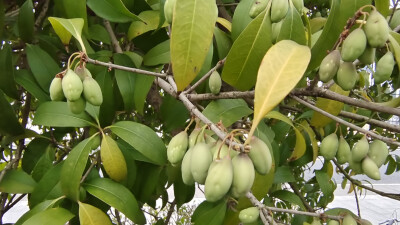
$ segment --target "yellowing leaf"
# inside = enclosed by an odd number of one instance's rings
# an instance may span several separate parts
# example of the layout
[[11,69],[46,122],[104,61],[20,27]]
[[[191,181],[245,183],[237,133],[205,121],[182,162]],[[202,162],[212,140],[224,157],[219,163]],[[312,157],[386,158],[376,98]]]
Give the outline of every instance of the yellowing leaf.
[[107,174],[114,180],[120,182],[126,179],[127,175],[127,169],[126,162],[122,153],[117,144],[111,137],[104,135],[101,144],[101,159],[103,163],[104,168]]
[[53,27],[53,28],[64,44],[68,44],[71,37],[66,34],[66,30],[67,31],[73,36],[77,39],[80,44],[83,51],[86,52],[86,49],[83,42],[81,35],[82,35],[82,31],[84,24],[84,19],[80,18],[67,19],[54,17],[50,17],[48,18]]
[[308,65],[311,56],[309,48],[298,44],[293,41],[287,40],[282,40],[270,48],[262,60],[258,73],[255,89],[254,118],[252,127],[249,136],[249,141],[261,119],[288,95],[302,77]]
[[215,0],[177,0],[172,23],[171,44],[171,58],[175,82],[176,82],[178,91],[184,90],[196,76],[201,69],[211,44],[213,35],[214,28],[217,17],[217,10]]
[[97,208],[91,205],[80,202],[78,202],[79,206],[79,214],[80,224],[83,225],[112,225],[112,224],[109,218],[104,212]]
[[318,141],[316,140],[315,133],[306,120],[303,120],[301,124],[300,124],[304,130],[305,130],[309,137],[312,145],[313,153],[313,162],[314,164],[318,156]]
[[219,23],[220,24],[230,32],[231,32],[232,28],[232,23],[224,18],[218,17],[217,19],[217,23]]
[[[147,11],[144,11],[139,14],[139,16],[145,23],[141,21],[133,21],[130,26],[128,32],[128,39],[130,40],[149,31],[157,29],[160,19],[159,15],[159,11],[151,10]],[[163,27],[167,26],[167,23],[165,23],[161,26]]]

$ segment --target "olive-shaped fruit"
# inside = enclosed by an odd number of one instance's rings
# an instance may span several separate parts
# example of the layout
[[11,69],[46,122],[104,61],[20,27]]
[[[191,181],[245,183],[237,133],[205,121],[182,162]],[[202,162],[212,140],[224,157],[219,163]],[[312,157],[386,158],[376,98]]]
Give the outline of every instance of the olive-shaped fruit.
[[386,20],[378,11],[374,9],[374,10],[370,13],[365,25],[363,27],[364,30],[368,41],[368,44],[372,47],[381,47],[385,44],[388,39],[389,35],[389,26]]
[[360,162],[367,156],[369,149],[369,144],[367,139],[366,136],[364,136],[357,142],[356,142],[352,149],[352,160],[356,162]]
[[92,77],[92,76],[89,70],[85,67],[81,65],[80,65],[76,67],[74,71],[80,78],[83,82],[84,80],[87,76]]
[[112,179],[116,181],[121,182],[125,180],[127,176],[127,167],[125,159],[120,149],[115,141],[111,137],[104,135],[101,144],[100,150],[101,160],[103,164],[104,168],[106,172],[109,176]]
[[173,13],[175,5],[176,0],[166,0],[164,6],[164,13],[166,21],[168,24],[172,24],[173,17]]
[[304,5],[304,1],[302,0],[292,0],[292,2],[296,9],[300,14],[301,15],[303,11]]
[[195,147],[194,146],[195,144],[199,142],[204,142],[204,138],[201,134],[201,129],[196,128],[196,129],[193,130],[189,136],[189,148]]
[[255,170],[259,173],[263,175],[268,173],[270,170],[272,166],[272,157],[271,152],[268,146],[260,139],[254,136],[251,139],[250,144],[251,148],[249,154],[248,154],[253,163]]
[[375,60],[376,48],[374,48],[369,46],[368,45],[362,55],[358,58],[361,63],[367,65],[374,63]]
[[277,22],[283,19],[286,15],[289,9],[289,4],[288,0],[271,0],[271,21],[273,22]]
[[393,15],[391,20],[389,24],[389,26],[391,29],[395,29],[396,27],[400,25],[400,10],[396,10]]
[[191,172],[191,160],[192,152],[193,148],[189,148],[185,155],[184,156],[181,165],[182,180],[184,184],[189,185],[193,185],[195,182],[193,176]]
[[351,216],[353,215],[347,214],[348,215],[344,216],[342,223],[342,225],[357,225],[357,224],[356,220]]
[[232,193],[234,197],[238,198],[245,195],[251,188],[253,184],[255,176],[255,173],[254,166],[251,160],[248,156],[247,154],[242,153],[232,158],[233,174],[232,188]]
[[99,85],[96,80],[89,76],[88,76],[84,79],[83,84],[83,93],[86,100],[91,104],[95,106],[99,106],[101,105],[103,101],[103,97],[101,89]]
[[361,174],[363,173],[362,169],[361,162],[357,161],[354,161],[351,156],[349,159],[349,166],[355,174]]
[[73,71],[69,69],[68,69],[65,75],[62,80],[62,87],[64,95],[69,101],[74,101],[78,100],[81,96],[83,89],[83,85],[81,80],[77,74]]
[[69,108],[71,112],[75,114],[79,114],[85,111],[86,103],[85,99],[84,99],[81,97],[75,101],[71,101],[67,100],[67,103]]
[[339,164],[343,164],[349,161],[349,160],[351,156],[351,150],[349,145],[345,139],[344,140],[343,136],[340,136],[338,150],[336,155],[337,161]]
[[389,50],[385,55],[380,58],[376,65],[376,70],[374,74],[373,75],[375,83],[381,83],[389,79],[391,75],[394,68],[395,63],[393,55]]
[[253,3],[253,4],[250,9],[249,14],[250,17],[253,18],[257,17],[263,10],[265,10],[270,0],[255,0]]
[[61,101],[64,99],[64,95],[62,87],[62,78],[58,77],[55,77],[52,81],[50,85],[49,91],[51,100],[54,101]]
[[331,80],[336,74],[339,68],[340,64],[340,60],[341,58],[339,50],[333,50],[335,51],[331,51],[327,56],[325,56],[320,65],[319,72],[319,77],[322,82],[327,82]]
[[233,172],[232,163],[230,157],[227,156],[222,159],[213,161],[209,169],[207,177],[205,181],[205,188],[204,186],[205,196],[207,201],[214,202],[219,200],[224,197],[229,190],[232,184],[233,176]]
[[251,207],[244,209],[240,211],[239,216],[240,221],[245,224],[256,222],[259,217],[259,212],[260,214],[259,208],[255,207]]
[[373,160],[368,157],[365,157],[362,161],[362,167],[363,173],[367,175],[370,178],[375,180],[379,180],[381,179],[379,169],[378,167]]
[[334,133],[332,133],[324,138],[321,143],[320,148],[320,154],[327,160],[331,160],[335,157],[338,150],[339,142],[337,135]]
[[320,220],[316,218],[314,218],[312,223],[309,225],[322,225]]
[[209,86],[211,93],[215,94],[219,94],[221,88],[222,82],[220,75],[217,71],[214,71],[211,75],[209,79]]
[[334,220],[330,220],[327,224],[328,225],[340,225],[339,221]]
[[283,22],[283,20],[280,21],[272,24],[272,42],[275,43],[276,43],[277,40],[279,36]]
[[186,131],[182,131],[176,135],[172,138],[168,145],[167,152],[167,157],[169,161],[172,165],[175,165],[182,161],[188,147],[188,136]]
[[378,168],[382,166],[386,160],[387,157],[389,153],[388,146],[383,142],[379,140],[374,140],[370,145],[369,147],[368,156],[371,160],[373,160],[378,167]]
[[355,65],[353,63],[349,62],[342,62],[339,67],[337,74],[337,79],[336,79],[338,84],[343,90],[348,91],[352,89],[355,86],[358,76]]
[[356,28],[358,29],[353,30],[343,42],[341,50],[341,54],[342,60],[348,62],[352,62],[362,55],[366,48],[367,44],[367,40],[366,36],[364,32],[361,28]]
[[190,163],[190,169],[194,180],[200,184],[204,184],[205,181],[207,176],[208,170],[212,161],[212,156],[209,145],[203,142],[201,143],[197,143],[193,148]]
[[222,144],[222,141],[220,140],[218,140],[214,146],[212,148],[213,160],[215,160],[218,158],[218,154],[219,152],[219,157],[220,159],[225,157],[225,156],[229,154],[231,158],[233,158],[240,153],[236,152],[238,151],[230,150],[229,148],[226,144]]

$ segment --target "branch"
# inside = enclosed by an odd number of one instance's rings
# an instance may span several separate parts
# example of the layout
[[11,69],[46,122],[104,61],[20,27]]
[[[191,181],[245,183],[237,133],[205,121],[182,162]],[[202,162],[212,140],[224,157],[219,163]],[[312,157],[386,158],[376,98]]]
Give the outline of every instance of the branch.
[[315,212],[315,211],[308,203],[302,194],[299,190],[299,188],[298,188],[296,183],[292,182],[289,182],[289,184],[291,188],[294,192],[301,200],[303,204],[307,209],[310,212]]
[[382,121],[374,119],[369,118],[369,117],[356,114],[345,111],[341,111],[339,114],[340,116],[352,119],[358,121],[365,122],[371,125],[374,125],[379,127],[384,128],[391,131],[400,133],[400,126],[398,125],[392,124]]
[[210,100],[223,99],[229,99],[248,98],[253,98],[254,96],[254,91],[248,91],[244,92],[238,91],[232,91],[230,92],[222,92],[217,95],[211,93],[201,94],[188,94],[187,96],[189,100],[194,101]]
[[103,23],[106,29],[109,34],[112,43],[113,49],[114,47],[115,52],[119,53],[123,53],[123,52],[118,40],[117,39],[113,30],[109,21],[105,20],[103,20]]
[[49,7],[50,0],[46,0],[44,3],[42,8],[38,16],[37,17],[37,18],[34,25],[36,30],[38,30],[39,29],[42,22],[45,17]]
[[175,199],[170,205],[170,207],[167,214],[164,224],[164,225],[168,225],[172,215],[173,214],[176,203]]

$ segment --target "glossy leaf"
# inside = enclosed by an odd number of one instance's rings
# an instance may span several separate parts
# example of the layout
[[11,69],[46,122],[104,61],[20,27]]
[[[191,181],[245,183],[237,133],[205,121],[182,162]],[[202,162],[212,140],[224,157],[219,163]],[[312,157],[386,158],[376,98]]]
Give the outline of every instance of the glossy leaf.
[[30,71],[24,69],[20,69],[20,70],[15,71],[15,81],[31,94],[41,102],[45,102],[51,100],[48,94],[44,91],[40,87],[38,83],[35,79]]
[[281,40],[292,40],[301,45],[306,45],[307,43],[305,30],[301,17],[296,8],[292,5],[289,9],[288,12],[285,17],[282,24],[281,29],[277,38],[277,42]]
[[14,110],[10,104],[6,99],[2,90],[0,90],[0,109],[1,107],[0,114],[0,134],[15,136],[19,135],[24,133],[24,130],[18,120],[16,116],[16,114]]
[[80,202],[78,202],[79,206],[79,215],[80,223],[83,225],[112,225],[112,224],[109,217],[101,210],[91,205]]
[[254,0],[241,0],[237,6],[234,13],[232,20],[232,27],[231,36],[233,41],[235,41],[252,20],[252,19],[249,15],[250,8],[252,7]]
[[274,178],[274,182],[275,184],[279,184],[289,182],[295,182],[296,180],[296,179],[293,174],[290,167],[288,166],[281,166],[276,169],[275,177]]
[[32,0],[26,0],[25,2],[20,8],[18,16],[18,27],[19,37],[25,42],[31,42],[34,36],[34,16],[33,5]]
[[146,66],[154,66],[162,64],[166,64],[170,62],[170,41],[169,39],[157,45],[145,54],[143,58],[143,64]]
[[110,36],[109,35],[107,31],[104,27],[99,24],[95,24],[89,27],[89,33],[90,39],[95,40],[102,42],[106,44],[111,44]]
[[298,206],[303,210],[307,210],[306,209],[299,196],[298,197],[295,193],[285,190],[280,190],[276,191],[271,194],[273,198],[274,197],[280,199],[284,201],[286,201],[292,204],[294,204]]
[[207,55],[213,35],[213,31],[217,17],[217,13],[215,1],[211,0],[177,0],[173,18],[171,38],[171,58],[175,82],[176,82],[178,91],[184,90],[193,80],[199,72]]
[[315,163],[316,160],[318,156],[318,149],[319,151],[318,144],[318,140],[317,142],[315,135],[316,137],[314,130],[310,127],[309,123],[305,120],[303,120],[300,125],[308,135],[309,136],[313,151],[313,162]]
[[91,10],[93,10],[98,16],[103,18],[112,22],[117,22],[122,23],[141,20],[140,18],[129,11],[125,6],[121,0],[87,0],[87,4]]
[[128,143],[147,158],[152,160],[153,163],[159,165],[163,165],[167,162],[166,151],[165,145],[159,137],[153,130],[146,126],[142,124],[134,122],[128,121],[120,121],[110,126],[111,131]]
[[33,124],[46,126],[61,127],[79,127],[92,126],[96,126],[91,117],[84,113],[79,114],[75,114],[70,111],[66,102],[57,102],[53,101],[51,102],[46,102],[40,105],[36,111],[35,116],[33,120]]
[[389,39],[392,52],[394,53],[395,59],[397,63],[397,65],[400,69],[400,34],[396,33],[392,31],[391,31],[389,35]]
[[96,80],[101,88],[103,96],[103,103],[100,107],[99,116],[99,121],[101,126],[103,127],[107,126],[111,124],[114,118],[115,112],[115,105],[113,87],[113,82],[111,74],[107,69],[104,69],[103,71],[98,74],[97,73]]
[[1,180],[0,187],[0,192],[11,193],[15,194],[16,193],[31,193],[34,189],[37,184],[33,178],[22,170],[8,170],[4,175],[3,179]]
[[313,18],[309,20],[310,24],[311,33],[313,34],[321,30],[325,25],[327,21],[327,19],[323,17],[316,17],[314,18]]
[[[133,109],[135,104],[134,102],[135,82],[136,78],[136,74],[131,72],[120,70],[115,70],[115,76],[118,86],[118,88],[121,94],[122,98],[124,102],[125,110],[129,111]],[[129,57],[124,54],[114,54],[114,61],[116,64],[124,66],[135,67],[133,63]]]
[[380,13],[385,17],[389,16],[391,12],[390,7],[391,9],[391,4],[390,0],[375,0],[374,3],[375,1],[375,6]]
[[53,28],[62,41],[66,41],[68,39],[68,35],[65,34],[65,30],[69,32],[72,36],[74,36],[77,41],[79,42],[81,47],[84,52],[86,52],[86,49],[84,43],[82,39],[82,31],[84,24],[84,19],[80,18],[67,19],[54,17],[50,17],[48,18],[53,27]]
[[121,184],[115,182],[109,179],[103,178],[96,178],[98,179],[93,179],[84,183],[84,186],[89,193],[99,199],[123,213],[128,218],[134,222],[140,224],[145,223],[145,218],[142,211],[140,209],[135,197],[128,189]]
[[12,52],[11,47],[9,44],[5,44],[1,50],[0,51],[0,89],[4,91],[4,93],[11,97],[15,99],[18,99],[19,97],[16,86],[14,75],[14,70],[12,62]]
[[251,137],[258,124],[262,118],[286,97],[302,77],[307,67],[311,57],[309,48],[305,46],[301,46],[294,42],[289,40],[284,40],[279,42],[269,49],[262,61],[259,70],[257,78],[258,81],[255,88],[254,118],[252,127],[249,136]]
[[21,166],[23,170],[29,174],[30,174],[39,160],[42,155],[44,154],[51,143],[50,140],[44,138],[38,137],[29,142],[26,147],[21,162]]
[[144,111],[145,103],[147,96],[155,78],[154,76],[147,76],[139,75],[141,76],[137,76],[135,81],[134,98],[135,107],[138,113],[142,115],[144,115]]
[[32,208],[27,212],[20,217],[14,225],[20,225],[24,223],[27,220],[38,213],[53,207],[62,199],[65,197],[61,197],[53,200],[48,200],[44,201]]
[[269,11],[265,11],[256,17],[246,28],[234,42],[227,56],[223,71],[221,76],[224,81],[236,88],[243,91],[248,90],[256,84],[257,72],[263,57],[272,44],[271,36],[272,28]]
[[30,218],[25,221],[22,225],[41,225],[45,224],[60,225],[64,225],[68,221],[74,217],[74,214],[73,214],[69,211],[63,208],[51,208],[46,210],[45,210],[38,213],[34,215]]
[[217,27],[214,28],[214,33],[215,41],[219,59],[224,59],[227,55],[232,45],[232,42],[228,34],[227,34],[221,30]]
[[86,35],[88,34],[88,28],[87,11],[86,0],[55,0],[54,2],[55,6],[54,7],[61,11],[65,13],[65,18],[68,19],[77,18],[81,18],[85,21],[84,22],[83,30]]
[[219,201],[214,203],[205,201],[203,202],[197,207],[192,216],[192,222],[193,222],[197,225],[219,225],[223,222],[227,207],[225,200],[224,200]]
[[184,128],[185,126],[186,121],[190,118],[189,112],[188,111],[181,101],[179,101],[169,95],[166,95],[163,100],[162,104],[160,108],[160,113],[159,115],[164,127],[165,127],[166,131],[169,132],[175,129],[180,128]]
[[[144,11],[139,14],[139,17],[145,22],[139,21],[133,21],[130,26],[128,32],[128,39],[130,40],[140,35],[149,31],[155,30],[159,27],[158,26],[160,20],[159,16],[159,12],[154,10],[149,10],[151,11]],[[164,27],[168,25],[165,23],[160,27]]]
[[225,127],[228,127],[238,120],[239,120],[243,117],[248,115],[252,113],[252,111],[247,105],[245,101],[241,99],[223,99],[210,102],[204,110],[203,113],[206,117],[212,121],[212,122],[217,123],[221,121]]
[[331,185],[330,178],[328,174],[326,172],[314,170],[317,181],[320,186],[321,190],[325,196],[329,196],[332,195],[334,190],[333,189]]
[[221,17],[218,17],[217,19],[217,23],[218,23],[228,30],[230,33],[232,30],[232,23],[226,19]]

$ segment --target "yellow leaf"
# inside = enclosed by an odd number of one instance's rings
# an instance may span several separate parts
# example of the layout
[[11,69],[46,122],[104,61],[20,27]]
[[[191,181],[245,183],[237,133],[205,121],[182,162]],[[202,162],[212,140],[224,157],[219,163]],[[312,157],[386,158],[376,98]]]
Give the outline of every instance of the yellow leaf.
[[61,41],[64,45],[68,45],[72,36],[58,21],[49,19],[56,34],[57,34]]
[[109,218],[104,212],[97,208],[91,205],[80,202],[78,202],[79,206],[79,213],[80,225],[112,225],[112,224]]
[[107,174],[114,180],[120,182],[126,179],[127,175],[127,169],[126,162],[122,153],[117,144],[111,137],[104,135],[101,144],[101,159],[103,163],[104,168]]
[[224,18],[218,17],[217,19],[217,23],[219,23],[220,24],[230,32],[231,32],[232,26],[231,22],[227,20]]
[[307,67],[311,57],[310,49],[306,46],[300,45],[293,41],[287,40],[282,40],[270,48],[264,57],[259,68],[255,90],[254,115],[253,124],[249,136],[249,141],[261,119],[286,97],[302,77]]

